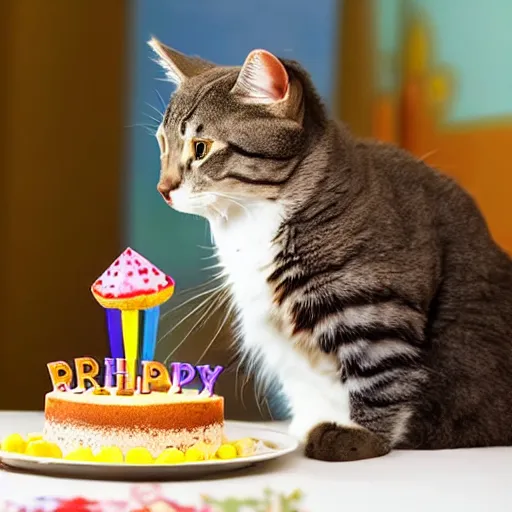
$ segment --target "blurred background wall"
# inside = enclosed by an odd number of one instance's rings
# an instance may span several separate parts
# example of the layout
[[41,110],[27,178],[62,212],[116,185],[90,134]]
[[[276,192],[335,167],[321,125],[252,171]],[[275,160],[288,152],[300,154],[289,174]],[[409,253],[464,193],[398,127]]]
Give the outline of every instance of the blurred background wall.
[[512,19],[512,3],[506,0],[493,0],[489,2],[474,0],[377,0],[372,13],[375,38],[372,65],[375,73],[371,128],[369,135],[401,145],[458,180],[474,197],[480,205],[495,238],[507,251],[512,252],[512,229],[509,221],[512,211],[509,195],[512,179],[509,149],[512,139],[512,69],[508,63],[512,45],[512,32],[508,28]]
[[[162,321],[157,358],[227,364],[232,352],[227,308],[215,293],[213,252],[206,222],[173,212],[159,198],[155,189],[159,170],[158,149],[153,134],[172,89],[155,63],[146,42],[152,34],[180,50],[224,64],[240,64],[251,49],[261,46],[283,57],[299,60],[308,68],[326,104],[360,136],[373,137],[401,145],[459,180],[477,199],[499,244],[512,252],[511,203],[508,198],[512,177],[507,150],[512,144],[512,72],[508,63],[512,50],[512,4],[507,0],[295,0],[240,2],[229,0],[184,2],[172,0],[3,0],[0,4],[0,91],[1,239],[0,264],[0,408],[39,409],[49,384],[45,362],[89,354],[100,358],[108,351],[103,313],[89,293],[90,284],[127,244],[136,248],[177,280],[177,293]],[[283,413],[265,394],[257,404],[252,382],[232,369],[219,382],[219,391],[226,396],[228,417],[258,419]]]

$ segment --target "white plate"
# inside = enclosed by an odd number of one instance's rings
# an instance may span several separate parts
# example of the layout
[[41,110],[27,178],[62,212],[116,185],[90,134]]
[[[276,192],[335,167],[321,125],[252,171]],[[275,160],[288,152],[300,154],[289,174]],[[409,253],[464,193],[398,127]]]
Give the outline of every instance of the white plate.
[[266,428],[240,422],[225,421],[225,432],[228,439],[251,437],[262,441],[268,446],[274,447],[251,456],[228,460],[215,460],[196,462],[187,462],[174,465],[148,464],[123,464],[70,461],[62,459],[50,459],[0,451],[0,462],[8,468],[19,469],[35,473],[53,476],[98,479],[121,480],[139,480],[190,479],[245,468],[262,462],[281,457],[294,451],[298,445],[297,440],[287,434]]

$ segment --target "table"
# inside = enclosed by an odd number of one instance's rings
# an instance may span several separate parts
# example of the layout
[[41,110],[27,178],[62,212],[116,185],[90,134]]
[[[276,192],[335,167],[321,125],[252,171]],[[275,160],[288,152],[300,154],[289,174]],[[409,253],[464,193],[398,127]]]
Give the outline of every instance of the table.
[[[325,463],[306,459],[298,452],[261,466],[226,475],[222,478],[193,481],[160,483],[159,487],[143,486],[136,489],[163,494],[169,499],[185,505],[196,506],[201,502],[201,495],[207,494],[217,499],[234,498],[251,498],[262,499],[266,487],[277,493],[289,493],[299,488],[303,494],[299,511],[347,511],[353,509],[359,512],[423,512],[457,512],[512,511],[512,448],[488,448],[482,449],[439,451],[398,451],[382,458],[350,463]],[[7,500],[28,503],[39,495],[65,497],[84,496],[90,499],[127,500],[133,493],[133,483],[88,481],[72,479],[60,479],[0,470],[0,503]],[[39,412],[0,412],[0,437],[11,432],[41,431],[44,416]],[[283,423],[266,424],[276,429],[287,428]],[[267,512],[279,512],[281,508],[275,505]],[[257,510],[249,507],[242,511]],[[183,510],[201,510],[192,508]]]

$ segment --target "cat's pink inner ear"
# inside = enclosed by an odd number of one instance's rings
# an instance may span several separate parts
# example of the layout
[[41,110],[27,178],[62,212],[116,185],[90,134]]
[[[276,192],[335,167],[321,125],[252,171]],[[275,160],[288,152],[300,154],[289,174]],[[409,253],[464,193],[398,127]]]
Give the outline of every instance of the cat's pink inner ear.
[[232,90],[232,93],[242,96],[245,101],[257,103],[273,103],[284,99],[287,95],[289,84],[289,78],[286,69],[279,59],[270,53],[264,50],[254,50],[248,56],[240,72],[236,83]]

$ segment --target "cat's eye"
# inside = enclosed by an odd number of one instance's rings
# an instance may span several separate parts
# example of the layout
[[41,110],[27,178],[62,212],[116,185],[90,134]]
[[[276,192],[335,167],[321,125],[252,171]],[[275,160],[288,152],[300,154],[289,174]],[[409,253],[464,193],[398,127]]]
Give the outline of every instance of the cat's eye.
[[207,155],[209,151],[211,146],[211,142],[206,140],[194,140],[193,143],[194,158],[197,160],[201,160],[202,159]]

